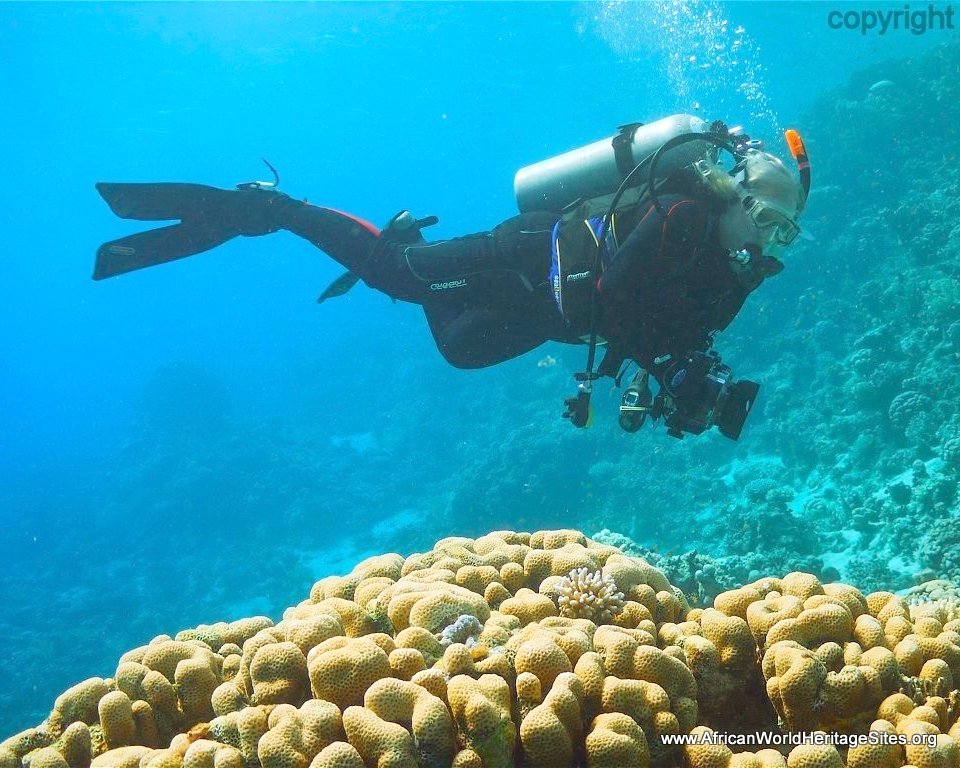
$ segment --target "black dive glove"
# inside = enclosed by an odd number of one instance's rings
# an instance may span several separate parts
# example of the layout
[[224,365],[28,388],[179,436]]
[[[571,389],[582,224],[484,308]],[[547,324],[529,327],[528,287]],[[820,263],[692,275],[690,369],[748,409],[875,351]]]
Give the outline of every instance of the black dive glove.
[[591,402],[591,390],[580,385],[577,395],[565,399],[564,402],[565,409],[562,417],[569,420],[575,427],[582,428],[586,428],[592,425],[593,414]]

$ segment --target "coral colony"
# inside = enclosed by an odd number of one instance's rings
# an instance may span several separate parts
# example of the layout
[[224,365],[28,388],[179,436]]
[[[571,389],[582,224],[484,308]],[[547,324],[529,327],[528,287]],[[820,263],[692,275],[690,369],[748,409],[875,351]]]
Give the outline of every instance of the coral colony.
[[348,576],[324,578],[276,624],[264,617],[197,627],[129,651],[121,658],[113,678],[90,678],[59,695],[46,722],[0,743],[0,766],[44,768],[278,768],[605,767],[867,768],[960,765],[960,733],[955,682],[960,674],[960,600],[940,584],[902,598],[884,591],[865,594],[843,583],[826,584],[802,571],[766,578],[716,596],[713,608],[693,608],[659,569],[571,529],[526,533],[499,531],[474,539],[448,537],[424,554],[375,556],[358,564]]

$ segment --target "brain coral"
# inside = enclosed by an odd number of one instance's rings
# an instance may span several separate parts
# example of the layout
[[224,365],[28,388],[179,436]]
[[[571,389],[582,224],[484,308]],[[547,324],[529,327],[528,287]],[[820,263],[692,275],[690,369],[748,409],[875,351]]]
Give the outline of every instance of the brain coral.
[[[712,607],[691,609],[657,568],[574,531],[499,532],[475,539],[443,538],[430,552],[369,558],[346,576],[324,578],[276,624],[264,617],[202,626],[156,639],[123,655],[112,678],[89,678],[60,695],[44,723],[0,742],[0,768],[549,768],[960,768],[960,618],[941,582],[909,602],[889,592],[862,593],[846,584],[823,584],[807,572],[764,578],[718,595]],[[848,738],[833,745],[803,743],[790,737],[826,730]],[[768,731],[779,748],[719,738]]]

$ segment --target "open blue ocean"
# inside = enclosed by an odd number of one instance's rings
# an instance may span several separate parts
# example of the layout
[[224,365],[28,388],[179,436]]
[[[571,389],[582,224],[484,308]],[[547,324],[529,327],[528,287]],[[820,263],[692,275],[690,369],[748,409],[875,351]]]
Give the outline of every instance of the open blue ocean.
[[[960,581],[960,39],[949,3],[679,2],[408,2],[0,3],[3,237],[0,319],[0,740],[45,721],[62,691],[90,677],[111,678],[124,652],[199,625],[263,615],[276,622],[323,577],[346,574],[372,554],[428,552],[444,536],[477,537],[492,531],[577,530],[647,558],[696,606],[757,579],[801,571],[868,591],[901,591],[930,580]],[[91,277],[98,245],[154,225],[115,217],[94,189],[97,182],[194,182],[225,188],[279,174],[280,188],[293,197],[348,212],[381,226],[402,208],[441,219],[426,235],[438,240],[488,230],[517,212],[512,179],[519,168],[615,134],[619,126],[681,113],[741,126],[793,169],[783,130],[798,129],[810,153],[813,182],[800,240],[782,255],[786,270],[760,287],[715,345],[736,375],[761,383],[759,396],[738,442],[711,431],[677,441],[658,423],[628,435],[617,423],[621,392],[608,378],[595,386],[593,427],[578,431],[560,416],[587,347],[549,343],[494,368],[458,371],[439,355],[420,308],[360,285],[319,306],[316,298],[343,269],[311,244],[286,232],[234,240],[203,254],[96,282]]]

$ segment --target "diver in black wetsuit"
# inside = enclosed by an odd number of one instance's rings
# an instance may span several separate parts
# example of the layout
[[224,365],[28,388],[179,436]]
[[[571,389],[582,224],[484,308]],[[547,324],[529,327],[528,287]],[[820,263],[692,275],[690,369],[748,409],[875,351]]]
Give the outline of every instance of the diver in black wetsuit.
[[[642,369],[624,397],[620,426],[634,432],[648,414],[664,417],[671,434],[698,433],[713,425],[736,440],[759,385],[735,381],[717,356],[706,356],[714,334],[729,325],[751,291],[784,266],[769,251],[789,245],[800,231],[796,221],[805,201],[807,184],[801,186],[776,157],[751,147],[739,153],[737,166],[728,173],[706,158],[674,175],[652,195],[612,210],[602,219],[533,211],[511,218],[489,232],[426,243],[419,230],[436,219],[417,221],[407,211],[397,215],[382,232],[371,224],[343,212],[298,201],[278,191],[273,183],[255,182],[230,191],[196,184],[97,184],[98,190],[119,217],[144,220],[181,219],[181,223],[105,243],[97,253],[95,280],[205,251],[236,236],[259,236],[285,229],[313,243],[350,271],[321,298],[347,290],[357,278],[393,298],[422,305],[440,353],[456,368],[481,368],[521,355],[549,340],[578,344],[591,338],[591,357],[578,397],[567,400],[568,416],[580,427],[589,423],[589,381],[601,375],[616,376],[625,361],[635,361]],[[592,371],[593,343],[599,336],[608,346],[597,374]],[[648,372],[660,383],[660,393],[654,402],[647,383]]]

